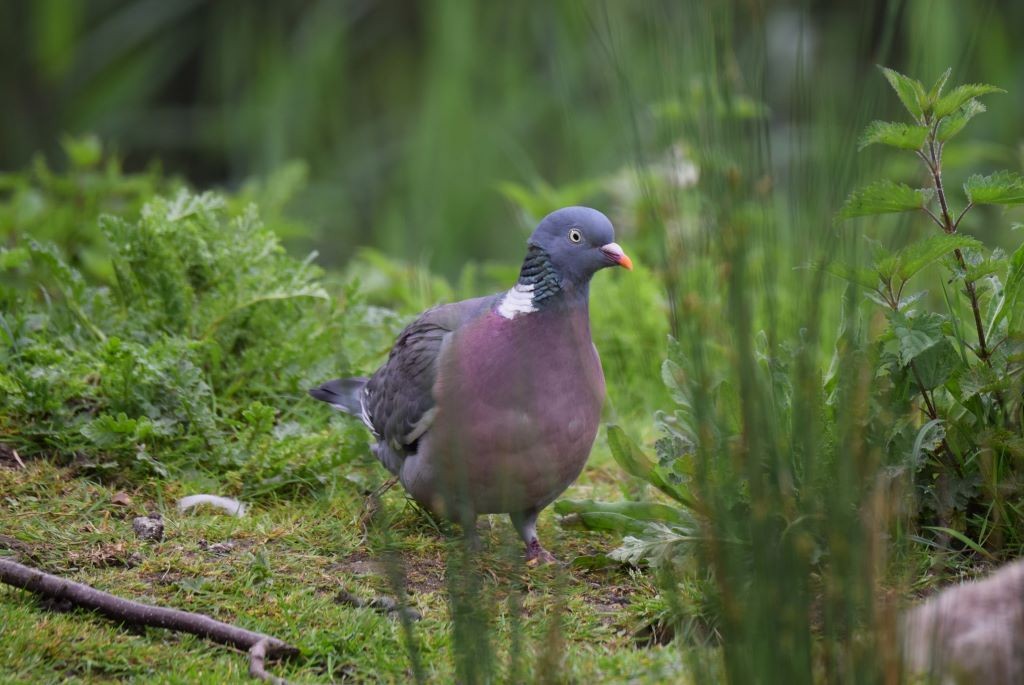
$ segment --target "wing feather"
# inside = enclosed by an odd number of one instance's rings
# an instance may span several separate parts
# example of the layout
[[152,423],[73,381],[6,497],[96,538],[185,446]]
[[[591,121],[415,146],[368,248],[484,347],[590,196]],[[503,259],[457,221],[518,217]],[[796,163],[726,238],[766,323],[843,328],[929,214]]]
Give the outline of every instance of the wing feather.
[[363,409],[375,433],[394,450],[404,453],[414,450],[415,444],[430,427],[436,413],[436,400],[433,394],[437,373],[439,358],[452,333],[467,322],[484,313],[495,303],[496,295],[436,307],[426,311],[402,331],[390,353],[387,361],[371,378],[367,384]]

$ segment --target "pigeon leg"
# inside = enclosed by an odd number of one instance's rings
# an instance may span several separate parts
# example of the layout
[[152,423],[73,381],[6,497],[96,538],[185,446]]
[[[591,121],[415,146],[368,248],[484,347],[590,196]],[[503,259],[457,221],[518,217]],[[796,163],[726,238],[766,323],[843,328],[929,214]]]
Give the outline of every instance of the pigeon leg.
[[482,539],[477,529],[475,522],[463,525],[463,539],[466,549],[471,552],[478,553],[483,550],[483,544]]
[[477,515],[468,507],[463,506],[458,509],[456,519],[462,530],[462,536],[464,545],[466,550],[475,553],[481,552],[483,545],[480,535],[477,530]]
[[556,563],[556,558],[549,552],[541,546],[536,533],[536,526],[539,510],[531,509],[524,512],[509,513],[512,522],[526,546],[526,563],[531,566]]

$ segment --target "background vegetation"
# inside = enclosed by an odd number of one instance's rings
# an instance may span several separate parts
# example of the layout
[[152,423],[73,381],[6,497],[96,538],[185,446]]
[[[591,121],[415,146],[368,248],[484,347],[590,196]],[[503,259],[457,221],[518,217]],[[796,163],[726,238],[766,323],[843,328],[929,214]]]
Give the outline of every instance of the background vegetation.
[[[895,616],[912,598],[942,581],[1021,552],[1020,238],[1012,229],[1020,219],[1024,53],[1013,42],[1024,8],[1013,2],[764,3],[539,3],[528,11],[496,3],[158,2],[0,3],[5,108],[0,113],[0,393],[0,551],[133,596],[237,618],[300,645],[304,656],[283,670],[292,678],[462,681],[728,679],[737,682],[875,681],[899,675]],[[384,476],[370,461],[361,429],[307,402],[303,389],[329,376],[373,370],[408,317],[431,304],[507,287],[534,219],[572,202],[604,208],[640,270],[597,277],[592,322],[609,381],[608,424],[582,481],[542,521],[568,568],[525,573],[506,523],[496,524],[482,559],[468,559],[398,493],[366,499]],[[198,643],[132,635],[81,616],[50,615],[19,594],[0,592],[5,678],[18,680],[235,677],[239,664]],[[242,496],[256,511],[241,521],[175,514],[173,499],[198,490]],[[333,602],[338,587],[404,597],[424,615],[418,625]],[[130,516],[149,510],[166,515],[169,538],[153,546],[132,539]],[[922,87],[876,70],[876,63],[920,79]],[[1005,91],[954,90],[981,81]]]

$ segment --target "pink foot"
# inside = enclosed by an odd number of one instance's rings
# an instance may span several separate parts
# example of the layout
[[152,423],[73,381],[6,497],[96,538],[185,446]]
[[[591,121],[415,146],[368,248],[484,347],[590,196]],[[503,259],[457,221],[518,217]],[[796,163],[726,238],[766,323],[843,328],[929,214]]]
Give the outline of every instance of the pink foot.
[[541,546],[538,540],[535,537],[531,542],[527,544],[526,551],[526,561],[527,565],[533,567],[557,563],[557,559],[549,552]]

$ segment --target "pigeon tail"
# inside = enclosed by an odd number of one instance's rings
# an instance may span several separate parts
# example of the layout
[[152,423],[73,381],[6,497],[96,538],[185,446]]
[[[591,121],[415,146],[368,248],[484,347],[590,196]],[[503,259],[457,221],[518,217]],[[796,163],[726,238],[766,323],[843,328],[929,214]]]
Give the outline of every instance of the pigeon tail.
[[345,413],[362,418],[366,421],[368,417],[363,418],[366,413],[363,401],[365,387],[369,379],[361,376],[343,379],[336,379],[328,381],[319,386],[308,391],[313,398],[327,403],[336,409]]

